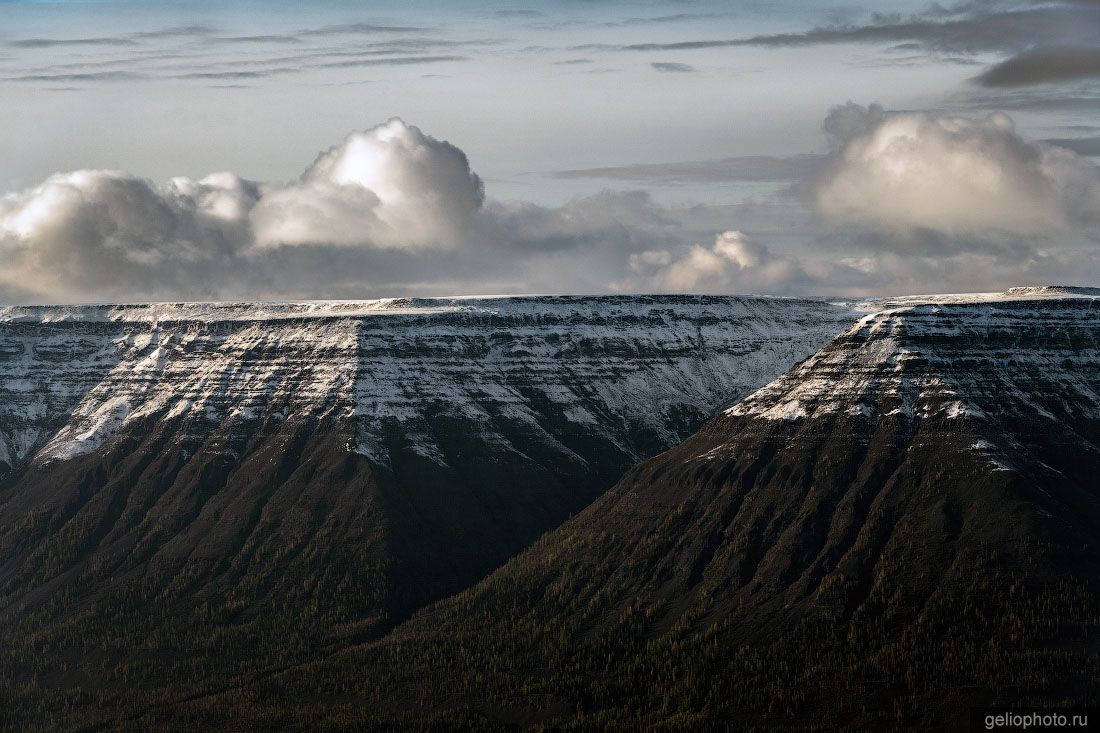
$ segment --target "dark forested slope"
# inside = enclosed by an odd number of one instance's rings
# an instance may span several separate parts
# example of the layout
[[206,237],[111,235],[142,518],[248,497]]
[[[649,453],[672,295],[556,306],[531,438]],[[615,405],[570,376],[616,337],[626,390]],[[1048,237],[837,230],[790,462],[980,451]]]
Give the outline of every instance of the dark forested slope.
[[385,638],[235,688],[144,711],[142,722],[367,725],[509,725],[806,727],[965,726],[971,706],[995,702],[1053,705],[1089,703],[1100,693],[1098,576],[1100,561],[1100,326],[1091,299],[1033,300],[908,306],[867,317],[819,353],[718,417],[681,445],[635,468],[598,501],[475,587],[422,611]]

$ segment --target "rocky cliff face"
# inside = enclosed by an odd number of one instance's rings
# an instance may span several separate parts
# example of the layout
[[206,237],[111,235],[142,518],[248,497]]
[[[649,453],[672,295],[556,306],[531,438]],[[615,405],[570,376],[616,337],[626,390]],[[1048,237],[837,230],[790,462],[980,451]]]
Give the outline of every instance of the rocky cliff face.
[[183,643],[180,659],[207,658],[207,653],[187,645],[222,624],[229,665],[281,660],[379,633],[423,604],[467,586],[592,500],[634,462],[672,446],[732,397],[748,393],[817,349],[852,320],[852,312],[822,302],[734,297],[534,297],[526,298],[380,301],[352,303],[173,305],[9,308],[0,312],[0,623],[18,648],[128,629]]
[[[26,307],[0,309],[0,459],[10,469],[62,460],[96,451],[144,419],[185,421],[195,435],[221,430],[227,437],[251,433],[266,421],[317,418],[346,422],[349,449],[388,465],[395,449],[408,450],[445,464],[430,422],[442,415],[473,422],[485,434],[518,429],[568,452],[562,436],[599,429],[620,451],[636,457],[671,444],[692,423],[711,413],[716,406],[770,379],[842,328],[849,315],[824,303],[770,299],[703,297],[533,297],[529,298],[408,300],[287,304],[166,304],[143,306]],[[392,443],[394,430],[402,435],[402,445]]]

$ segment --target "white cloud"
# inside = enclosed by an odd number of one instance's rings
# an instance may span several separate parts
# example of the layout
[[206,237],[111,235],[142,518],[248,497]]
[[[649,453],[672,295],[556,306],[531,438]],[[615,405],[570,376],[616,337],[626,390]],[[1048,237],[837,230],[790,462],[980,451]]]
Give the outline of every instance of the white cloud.
[[226,172],[200,179],[176,178],[161,185],[118,171],[82,171],[57,175],[36,187],[0,198],[0,299],[89,300],[243,297],[325,297],[480,290],[484,288],[604,290],[612,276],[621,276],[630,253],[676,242],[677,224],[643,192],[603,193],[550,209],[529,203],[486,201],[481,182],[461,150],[397,119],[351,135],[342,144],[322,153],[297,180],[283,184],[252,182]]
[[145,287],[173,289],[181,277],[187,281],[202,277],[250,241],[245,217],[258,195],[253,185],[226,173],[199,180],[175,179],[162,188],[119,171],[78,171],[54,176],[35,188],[0,198],[0,251],[6,262],[0,273],[0,284],[53,297],[111,295],[113,283],[129,280]]
[[765,246],[749,241],[743,233],[731,230],[718,234],[710,247],[695,244],[678,256],[667,250],[649,250],[633,254],[629,258],[630,270],[637,275],[618,284],[620,290],[654,290],[664,292],[756,292],[779,293],[803,290],[818,283],[795,260],[775,255]]
[[980,120],[918,112],[885,113],[878,107],[863,108],[850,103],[834,110],[823,125],[835,149],[832,160],[816,186],[815,206],[829,224],[901,235],[923,229],[954,236],[1049,236],[1100,223],[1100,169],[1068,150],[1022,139],[1008,115],[994,114]]
[[668,266],[672,261],[672,253],[666,250],[648,250],[639,253],[631,254],[629,258],[629,262],[631,270],[637,272],[643,271],[648,267],[661,267]]
[[0,198],[0,249],[9,261],[0,278],[14,284],[32,283],[49,297],[109,297],[116,293],[154,293],[159,286],[172,295],[209,276],[210,270],[261,259],[265,250],[286,246],[342,246],[365,249],[444,250],[459,246],[483,204],[482,185],[460,150],[396,119],[380,126],[350,135],[342,144],[320,155],[297,181],[287,184],[259,184],[223,172],[198,180],[179,177],[161,186],[123,172],[87,170],[55,175],[37,187]]
[[396,118],[367,131],[353,133],[341,144],[320,155],[295,184],[268,189],[251,215],[258,246],[313,244],[338,244],[392,248],[441,249],[456,246],[472,216],[481,208],[484,198],[482,181],[472,172],[465,154],[449,143],[435,139]]
[[[58,174],[35,187],[0,197],[0,301],[77,301],[246,298],[364,297],[502,292],[665,292],[852,293],[987,289],[1033,281],[1085,280],[1100,276],[1100,257],[1094,255],[1096,236],[1074,236],[1099,222],[1097,169],[1069,151],[1022,140],[1004,115],[972,120],[921,113],[894,114],[850,104],[833,112],[824,124],[833,149],[820,176],[765,203],[665,208],[640,191],[599,193],[554,207],[489,199],[462,151],[397,119],[351,136],[320,156],[290,183],[251,182],[229,172],[157,184],[124,172],[95,170]],[[811,230],[810,200],[831,230]],[[723,230],[710,245],[696,244]],[[754,233],[727,230],[732,224]]]

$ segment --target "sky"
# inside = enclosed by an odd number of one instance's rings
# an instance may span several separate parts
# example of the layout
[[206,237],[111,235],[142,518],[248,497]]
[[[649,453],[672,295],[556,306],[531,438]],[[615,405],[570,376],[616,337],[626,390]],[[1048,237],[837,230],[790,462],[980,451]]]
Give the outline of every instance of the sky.
[[978,0],[857,4],[683,0],[565,0],[541,3],[208,1],[36,2],[0,0],[0,302],[340,298],[507,293],[727,292],[838,296],[1003,289],[1016,284],[1100,284],[1100,2],[1093,0]]

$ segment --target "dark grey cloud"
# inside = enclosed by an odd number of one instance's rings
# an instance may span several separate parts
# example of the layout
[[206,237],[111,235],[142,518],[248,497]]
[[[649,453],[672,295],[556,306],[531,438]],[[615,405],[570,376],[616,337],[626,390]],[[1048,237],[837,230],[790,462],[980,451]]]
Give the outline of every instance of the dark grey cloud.
[[[299,44],[311,41],[317,41],[352,36],[372,36],[392,34],[433,33],[436,29],[426,26],[376,24],[367,22],[356,22],[301,29],[296,31],[282,33],[212,37],[207,40],[212,43],[229,44]],[[194,35],[209,35],[209,32]],[[206,28],[201,25],[196,28]]]
[[723,16],[713,13],[677,13],[668,15],[645,17],[632,17],[617,21],[613,21],[603,24],[607,27],[649,26],[715,19]]
[[70,82],[116,82],[135,81],[148,78],[145,74],[127,71],[112,70],[110,71],[67,73],[52,74],[48,73],[19,75],[5,78],[4,81],[61,83]]
[[909,16],[873,14],[868,22],[861,24],[846,23],[820,26],[804,31],[725,39],[689,39],[673,42],[652,42],[617,45],[603,44],[587,44],[575,48],[642,52],[698,50],[744,46],[773,47],[798,47],[852,43],[892,43],[950,54],[996,51],[1018,51],[1037,43],[1052,42],[1064,44],[1093,42],[1100,31],[1100,3],[1043,5],[1034,7],[1003,9],[1004,5],[972,6],[944,17],[935,13]]
[[343,36],[382,34],[431,33],[434,29],[422,26],[389,25],[359,22],[302,29],[289,33],[229,36],[217,36],[218,29],[211,25],[199,23],[167,27],[112,36],[61,38],[38,37],[7,40],[3,44],[13,48],[36,49],[89,46],[110,47],[135,47],[147,42],[189,38],[195,38],[218,44],[277,44],[281,43],[298,44],[307,39],[320,39]]
[[296,35],[282,34],[274,35],[256,35],[234,36],[221,36],[210,39],[212,43],[231,44],[263,44],[284,43],[299,44],[303,42],[302,38]]
[[258,55],[254,57],[237,59],[232,62],[234,66],[298,65],[305,67],[316,67],[320,62],[368,59],[385,56],[420,56],[445,51],[492,45],[502,42],[496,39],[450,40],[442,39],[411,38],[388,41],[356,44],[353,50],[339,50],[327,48],[297,52],[285,51],[277,55]]
[[1082,156],[1100,157],[1100,136],[1094,137],[1068,138],[1050,138],[1043,141],[1048,144],[1068,149]]
[[203,72],[190,72],[177,75],[171,78],[190,80],[237,80],[260,79],[291,74],[301,73],[303,69],[291,67],[276,67],[271,69]]
[[[857,59],[852,62],[864,66],[922,66],[932,63],[972,66],[989,62],[976,56],[992,53],[1008,57],[977,78],[978,87],[986,92],[969,89],[945,98],[944,108],[955,110],[1026,110],[1091,114],[1100,108],[1097,89],[1088,83],[1100,77],[1100,1],[1096,0],[972,0],[943,5],[935,4],[916,14],[836,12],[831,22],[804,30],[730,38],[687,38],[680,40],[617,44],[599,43],[574,46],[574,51],[608,51],[646,53],[676,53],[738,47],[793,48],[846,44],[878,44],[884,52],[871,59]],[[1079,82],[1076,87],[1066,88],[1065,82]],[[1042,86],[1063,85],[1043,92]]]
[[1090,78],[1100,78],[1100,46],[1059,46],[1034,48],[1014,56],[993,66],[974,80],[979,84],[988,87],[1015,87],[1064,82]]
[[554,173],[555,177],[573,179],[602,179],[654,184],[688,183],[749,182],[793,182],[811,177],[819,171],[825,160],[825,156],[809,154],[787,157],[765,156],[750,156],[734,157],[712,161],[695,161],[630,165],[561,171]]
[[426,55],[422,56],[396,57],[392,58],[372,58],[349,60],[319,64],[317,68],[349,68],[379,66],[397,66],[466,61],[468,57],[455,55]]
[[217,32],[214,27],[203,24],[191,24],[193,25],[175,26],[129,34],[129,39],[140,40],[155,40],[175,38],[200,37],[211,35]]
[[389,33],[425,33],[434,29],[424,26],[389,25],[360,22],[331,25],[299,31],[296,35],[303,38],[316,37],[325,37],[355,35],[367,35]]
[[672,62],[652,62],[651,66],[655,71],[670,73],[689,73],[698,71],[695,67],[684,63]]
[[16,39],[7,41],[6,45],[14,48],[33,49],[45,49],[61,47],[72,47],[89,46],[93,47],[114,46],[126,47],[138,45],[137,41],[129,37],[87,37],[85,38],[36,38]]
[[114,57],[101,60],[92,60],[84,58],[78,61],[70,62],[52,63],[45,67],[40,68],[55,72],[63,72],[73,70],[83,71],[113,67],[125,67],[140,64],[166,61],[193,60],[194,56],[190,54],[174,52],[161,52],[140,52],[123,57]]
[[950,111],[967,110],[998,111],[996,110],[1047,112],[1055,111],[1082,114],[1092,114],[1100,110],[1100,92],[1087,89],[1082,89],[1069,92],[1062,90],[1053,90],[1041,87],[973,92],[967,92],[950,96],[945,100],[944,109]]
[[[360,43],[350,46],[331,48],[312,46],[296,51],[283,47],[279,50],[252,52],[224,60],[206,56],[200,47],[184,46],[175,51],[138,52],[127,57],[54,63],[9,70],[0,81],[39,82],[111,82],[150,79],[214,80],[257,79],[305,73],[310,70],[435,64],[468,59],[452,51],[504,43],[501,39],[457,39],[414,37]],[[265,46],[256,36],[227,43],[225,38],[204,38],[203,43],[223,43],[229,48],[239,43]],[[183,34],[186,29],[156,31]]]
[[537,18],[544,17],[543,13],[539,11],[530,9],[501,9],[493,12],[493,16],[500,18]]
[[867,68],[906,67],[926,66],[930,63],[961,66],[984,66],[984,63],[968,56],[950,55],[935,53],[919,53],[900,56],[883,56],[873,59],[853,62],[852,65]]
[[553,18],[530,23],[530,27],[542,30],[566,30],[578,28],[609,28],[656,27],[664,25],[673,25],[728,17],[728,14],[710,13],[690,13],[685,12],[653,16],[635,16],[595,23],[589,18],[576,17],[572,18]]

